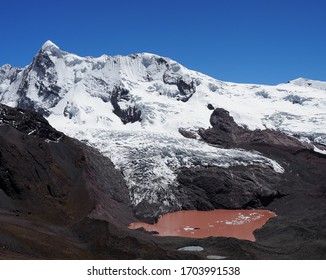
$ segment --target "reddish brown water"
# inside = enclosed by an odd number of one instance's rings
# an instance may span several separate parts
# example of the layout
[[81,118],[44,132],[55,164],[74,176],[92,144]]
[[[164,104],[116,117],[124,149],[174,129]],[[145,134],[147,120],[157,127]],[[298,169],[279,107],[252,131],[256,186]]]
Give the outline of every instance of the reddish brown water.
[[178,211],[161,216],[156,224],[149,224],[141,222],[136,222],[129,225],[129,229],[135,229],[143,227],[147,231],[156,231],[158,236],[177,236],[195,238],[203,238],[211,236],[218,236],[231,237],[248,240],[255,241],[253,231],[260,228],[271,218],[276,216],[276,214],[267,210],[223,210],[203,211],[190,210],[186,211]]

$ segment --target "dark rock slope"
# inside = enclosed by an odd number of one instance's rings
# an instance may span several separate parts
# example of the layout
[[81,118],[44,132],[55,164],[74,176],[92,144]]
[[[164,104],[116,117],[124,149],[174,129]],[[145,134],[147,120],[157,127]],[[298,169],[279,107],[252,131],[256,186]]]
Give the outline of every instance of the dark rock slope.
[[152,258],[168,258],[168,252],[144,238],[136,238],[137,232],[127,231],[127,225],[134,220],[131,209],[127,189],[123,178],[110,161],[95,150],[81,143],[66,136],[52,128],[43,117],[36,113],[26,110],[14,109],[0,104],[0,259],[99,259]]
[[[281,164],[285,170],[282,175],[260,166],[253,166],[226,169],[214,167],[190,169],[182,170],[178,177],[181,185],[188,191],[193,192],[193,198],[202,197],[203,201],[209,201],[212,208],[266,208],[276,212],[278,216],[267,223],[261,230],[257,231],[257,242],[249,245],[244,242],[240,242],[241,249],[236,249],[233,253],[237,254],[242,251],[243,259],[247,255],[251,258],[286,259],[290,258],[311,259],[326,259],[326,253],[326,164],[326,155],[314,152],[312,145],[304,144],[296,139],[276,131],[266,130],[251,131],[237,125],[227,111],[223,109],[216,109],[211,116],[211,128],[200,131],[202,139],[210,144],[228,148],[238,148],[257,151]],[[198,209],[202,205],[199,200]]]

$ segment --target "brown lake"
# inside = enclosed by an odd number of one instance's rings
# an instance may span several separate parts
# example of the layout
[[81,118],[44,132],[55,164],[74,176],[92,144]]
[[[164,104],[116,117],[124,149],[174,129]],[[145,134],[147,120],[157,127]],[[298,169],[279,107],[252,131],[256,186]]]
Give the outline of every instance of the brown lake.
[[204,238],[212,236],[235,237],[233,238],[255,241],[253,233],[255,230],[260,228],[271,218],[275,217],[276,214],[267,210],[218,210],[208,211],[186,210],[166,214],[159,218],[156,224],[149,224],[141,222],[134,222],[129,225],[129,229],[134,229],[143,228],[147,231],[153,231],[158,232],[157,236],[176,236],[192,238]]

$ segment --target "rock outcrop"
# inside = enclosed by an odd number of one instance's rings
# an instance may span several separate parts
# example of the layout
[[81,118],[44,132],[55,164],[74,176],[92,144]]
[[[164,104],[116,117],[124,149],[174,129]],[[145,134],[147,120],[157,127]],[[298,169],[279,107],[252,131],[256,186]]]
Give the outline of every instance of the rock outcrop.
[[[114,167],[110,160],[104,157],[96,150],[66,136],[52,128],[41,115],[27,110],[11,108],[0,104],[0,249],[0,258],[75,258],[116,258],[115,254],[106,253],[107,247],[101,240],[115,239],[115,235],[106,234],[107,228],[125,228],[133,219],[128,192],[122,175]],[[104,232],[96,232],[102,228]]]
[[227,111],[216,108],[211,117],[211,128],[199,131],[203,140],[220,147],[228,147],[255,150],[282,164],[284,170],[284,174],[277,174],[265,168],[254,166],[224,169],[214,167],[183,170],[178,177],[181,184],[189,191],[193,193],[193,197],[202,197],[202,201],[196,205],[201,208],[204,202],[209,201],[212,208],[262,207],[274,211],[278,216],[270,221],[256,234],[257,240],[257,245],[249,246],[243,244],[242,249],[247,253],[252,254],[249,258],[303,259],[324,259],[326,255],[326,226],[324,222],[326,215],[325,185],[326,155],[314,151],[311,144],[303,143],[279,131],[263,130],[251,131],[237,125]]

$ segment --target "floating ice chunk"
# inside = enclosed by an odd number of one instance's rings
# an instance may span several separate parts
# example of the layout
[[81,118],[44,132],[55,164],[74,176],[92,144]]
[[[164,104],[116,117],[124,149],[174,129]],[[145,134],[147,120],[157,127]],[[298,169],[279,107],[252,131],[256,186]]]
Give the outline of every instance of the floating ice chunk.
[[185,231],[192,231],[195,229],[193,227],[187,226],[183,228]]
[[204,249],[203,247],[199,246],[185,246],[187,247],[178,248],[178,251],[192,251],[196,252],[203,251]]

